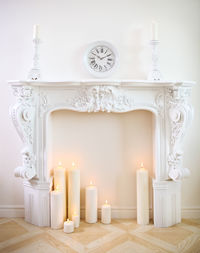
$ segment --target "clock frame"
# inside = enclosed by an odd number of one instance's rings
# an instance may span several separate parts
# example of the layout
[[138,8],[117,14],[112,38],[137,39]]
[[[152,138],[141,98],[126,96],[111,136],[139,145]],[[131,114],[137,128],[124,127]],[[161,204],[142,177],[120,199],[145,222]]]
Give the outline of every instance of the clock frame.
[[119,63],[119,58],[118,53],[116,49],[111,43],[104,41],[98,41],[91,43],[87,48],[84,57],[84,64],[89,73],[96,77],[103,78],[101,77],[106,77],[112,74],[117,67]]

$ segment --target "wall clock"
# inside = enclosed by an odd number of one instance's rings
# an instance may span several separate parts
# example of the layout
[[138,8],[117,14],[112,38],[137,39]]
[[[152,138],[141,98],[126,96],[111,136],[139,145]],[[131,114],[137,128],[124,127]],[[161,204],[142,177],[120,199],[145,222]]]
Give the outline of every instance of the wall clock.
[[111,44],[107,42],[103,41],[98,41],[89,45],[85,53],[84,58],[84,63],[87,69],[93,76],[98,77],[105,77],[110,75],[115,70],[118,65],[118,53],[114,46]]

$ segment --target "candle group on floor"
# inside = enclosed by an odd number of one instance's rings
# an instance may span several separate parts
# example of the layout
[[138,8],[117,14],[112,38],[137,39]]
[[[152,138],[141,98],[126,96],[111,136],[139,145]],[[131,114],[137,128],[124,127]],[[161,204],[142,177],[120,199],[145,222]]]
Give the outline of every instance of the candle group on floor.
[[[51,228],[56,229],[64,228],[64,233],[72,233],[74,230],[74,228],[78,228],[80,223],[80,170],[76,168],[75,163],[72,163],[72,167],[67,172],[60,162],[58,167],[54,169],[54,189],[51,193]],[[144,167],[142,162],[141,168],[137,170],[136,175],[137,173],[137,223],[145,225],[149,223],[149,203],[148,180],[148,171]],[[91,180],[89,185],[85,188],[85,221],[88,223],[96,223],[98,218],[97,197],[97,188]],[[105,203],[101,207],[101,222],[104,224],[111,224],[111,206],[106,199]],[[68,218],[66,221],[66,216]]]

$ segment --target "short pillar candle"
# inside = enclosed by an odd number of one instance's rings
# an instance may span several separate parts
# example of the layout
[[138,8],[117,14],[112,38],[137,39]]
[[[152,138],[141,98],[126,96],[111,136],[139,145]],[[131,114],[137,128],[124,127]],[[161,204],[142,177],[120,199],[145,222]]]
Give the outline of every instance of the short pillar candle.
[[69,220],[68,218],[67,221],[64,222],[64,232],[66,233],[70,233],[74,232],[74,222]]
[[85,206],[85,219],[87,223],[96,223],[97,221],[97,187],[90,182],[90,185],[86,187],[85,197],[86,201]]
[[79,227],[80,223],[80,218],[78,214],[74,213],[73,212],[72,219],[73,223],[74,221],[74,227],[77,228]]
[[107,199],[104,205],[102,205],[101,212],[101,222],[104,224],[110,224],[111,222],[111,206],[112,205],[108,204]]
[[55,191],[52,191],[51,194],[51,228],[54,229],[59,229],[63,227],[64,217],[63,213],[64,209],[63,204],[63,194],[60,190],[59,192],[58,186],[57,186]]
[[141,163],[141,167],[138,171],[137,169],[137,223],[143,225],[149,224],[149,198],[148,179],[148,171],[144,168],[143,163]]

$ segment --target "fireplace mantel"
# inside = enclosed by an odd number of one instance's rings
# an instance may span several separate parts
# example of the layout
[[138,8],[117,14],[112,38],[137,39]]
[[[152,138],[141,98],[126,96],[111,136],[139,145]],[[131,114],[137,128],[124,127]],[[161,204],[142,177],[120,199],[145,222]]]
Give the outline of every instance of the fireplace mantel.
[[22,151],[22,166],[15,168],[15,176],[24,178],[25,206],[25,219],[34,224],[41,226],[50,226],[49,198],[50,182],[49,171],[46,160],[47,140],[47,121],[50,114],[54,111],[63,109],[81,112],[108,112],[121,113],[136,110],[147,110],[153,113],[155,122],[154,137],[154,172],[155,178],[153,179],[154,199],[154,225],[160,227],[166,227],[177,223],[181,221],[180,208],[180,187],[181,179],[189,175],[189,169],[182,167],[182,159],[183,153],[181,149],[181,142],[188,126],[192,120],[193,112],[192,107],[188,102],[192,87],[195,83],[191,82],[172,81],[152,82],[141,80],[94,80],[53,82],[43,81],[8,81],[12,87],[17,100],[16,104],[12,106],[10,111],[13,122],[19,135],[24,143],[24,148]]

